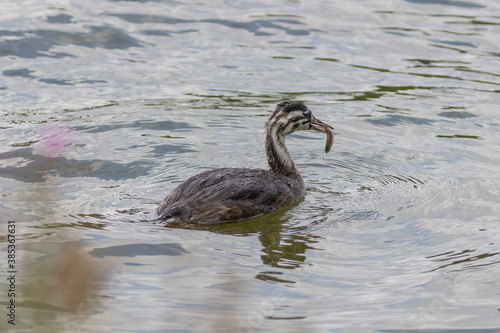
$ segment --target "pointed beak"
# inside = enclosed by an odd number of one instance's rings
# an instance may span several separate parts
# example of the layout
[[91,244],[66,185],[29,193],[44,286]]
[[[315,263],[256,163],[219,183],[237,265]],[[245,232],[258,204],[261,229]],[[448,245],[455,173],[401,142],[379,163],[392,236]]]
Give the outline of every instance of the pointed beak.
[[311,129],[324,133],[326,133],[329,131],[333,131],[334,129],[333,127],[315,118],[313,118],[313,120],[311,122]]
[[310,122],[311,126],[311,129],[327,134],[327,139],[325,147],[325,153],[326,155],[330,151],[333,144],[333,132],[334,128],[331,126],[327,124],[322,122],[315,118],[312,118],[314,119]]

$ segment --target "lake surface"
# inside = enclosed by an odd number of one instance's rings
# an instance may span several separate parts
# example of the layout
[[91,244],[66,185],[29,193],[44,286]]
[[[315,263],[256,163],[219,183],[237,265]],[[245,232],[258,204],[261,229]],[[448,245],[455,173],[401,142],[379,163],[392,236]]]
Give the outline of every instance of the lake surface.
[[[0,328],[24,332],[428,332],[500,332],[500,3],[494,0],[294,1],[113,1],[23,0],[0,3],[0,117],[1,308]],[[286,142],[307,184],[307,196],[298,204],[267,216],[201,230],[173,228],[154,221],[156,208],[166,194],[183,180],[204,170],[220,167],[267,168],[263,142],[263,125],[275,105],[285,100],[300,100],[310,107],[315,116],[336,128],[333,150],[324,156],[325,135],[303,132],[289,136]],[[15,221],[16,249],[16,326],[9,324],[3,311],[9,303],[7,275],[7,221]]]

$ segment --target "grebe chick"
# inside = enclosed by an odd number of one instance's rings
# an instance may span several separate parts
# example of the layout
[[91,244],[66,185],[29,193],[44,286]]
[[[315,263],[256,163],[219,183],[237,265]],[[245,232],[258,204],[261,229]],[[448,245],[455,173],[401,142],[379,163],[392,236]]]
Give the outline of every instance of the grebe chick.
[[269,117],[265,125],[265,147],[270,170],[239,168],[225,168],[206,171],[192,177],[183,182],[167,196],[157,210],[160,219],[173,224],[196,225],[210,225],[236,221],[253,217],[268,213],[296,202],[304,196],[305,192],[304,180],[292,159],[285,145],[285,136],[294,132],[313,129],[320,132],[327,133],[328,138],[325,153],[331,149],[334,128],[316,119],[308,108],[303,103],[286,101],[277,105],[274,111]]

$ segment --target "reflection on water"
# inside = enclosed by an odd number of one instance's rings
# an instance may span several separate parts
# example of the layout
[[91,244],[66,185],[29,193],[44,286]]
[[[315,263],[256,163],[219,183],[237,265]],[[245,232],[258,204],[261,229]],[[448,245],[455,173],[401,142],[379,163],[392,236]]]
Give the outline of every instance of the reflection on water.
[[[17,331],[96,332],[96,327],[132,331],[226,331],[451,332],[459,329],[472,332],[498,331],[499,257],[500,176],[498,168],[500,155],[498,45],[500,20],[495,14],[499,8],[495,1],[321,1],[268,3],[237,1],[164,2],[160,1],[77,1],[52,4],[25,0],[1,9],[5,19],[0,23],[0,50],[2,107],[0,125],[0,211],[4,220],[17,220],[19,274]],[[155,221],[155,210],[161,199],[181,181],[204,170],[220,167],[267,168],[263,142],[263,126],[274,105],[285,100],[303,100],[319,118],[336,127],[336,141],[329,155],[323,156],[324,138],[307,132],[288,136],[287,144],[307,183],[307,196],[293,207],[243,222],[190,230],[165,226]],[[0,231],[0,242],[4,253],[7,239]],[[2,319],[0,329],[12,329]]]
[[56,174],[57,176],[66,178],[87,176],[101,178],[107,180],[116,180],[130,178],[134,178],[147,171],[148,168],[143,164],[139,162],[133,162],[125,164],[116,163],[106,160],[80,160],[68,159],[64,157],[52,157],[48,158],[37,154],[33,154],[32,149],[19,149],[5,154],[0,154],[0,159],[24,159],[22,167],[18,164],[0,168],[0,176],[25,182],[45,182],[47,178],[47,174]]
[[131,244],[101,248],[97,248],[89,252],[91,256],[100,258],[112,256],[134,257],[135,256],[152,256],[157,255],[176,256],[181,255],[188,252],[182,248],[179,244],[173,243],[166,243],[162,244]]
[[[311,248],[315,238],[320,237],[303,230],[301,230],[306,228],[296,228],[286,225],[289,218],[287,215],[288,208],[286,208],[265,216],[252,219],[244,222],[212,227],[208,229],[213,232],[234,235],[247,235],[256,234],[262,246],[261,253],[262,251],[261,259],[263,264],[278,268],[293,269],[302,266],[306,258],[306,251]],[[259,278],[264,278],[261,274]]]
[[[453,251],[429,257],[429,258],[433,258],[434,261],[442,262],[442,265],[434,270],[445,268],[452,265],[468,264],[459,270],[474,269],[480,268],[487,265],[491,265],[496,264],[500,262],[497,258],[490,258],[500,253],[500,252],[492,253],[484,253],[476,255],[472,255],[477,251],[468,249],[457,253]],[[482,261],[478,263],[474,262],[482,259],[487,259],[488,262],[485,263]],[[494,261],[490,260],[493,259]]]

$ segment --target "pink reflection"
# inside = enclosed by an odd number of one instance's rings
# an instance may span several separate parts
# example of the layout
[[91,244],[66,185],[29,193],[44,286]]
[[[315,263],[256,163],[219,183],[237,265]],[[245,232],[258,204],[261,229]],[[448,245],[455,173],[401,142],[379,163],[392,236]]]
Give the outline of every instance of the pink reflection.
[[64,149],[71,145],[69,138],[69,129],[64,125],[60,123],[51,123],[44,126],[40,132],[40,138],[38,143],[38,147],[41,154],[50,157],[55,157],[59,156],[64,155]]

